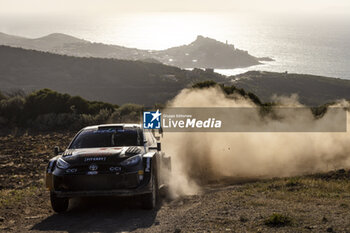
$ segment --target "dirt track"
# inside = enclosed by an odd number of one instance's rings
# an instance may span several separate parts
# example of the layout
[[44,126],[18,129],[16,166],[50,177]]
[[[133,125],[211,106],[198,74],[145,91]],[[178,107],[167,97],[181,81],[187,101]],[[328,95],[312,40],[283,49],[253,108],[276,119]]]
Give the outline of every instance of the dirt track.
[[[54,213],[50,208],[48,192],[43,188],[42,177],[44,168],[48,160],[52,155],[52,147],[57,144],[63,147],[69,142],[72,134],[52,134],[46,135],[11,137],[1,137],[0,164],[1,185],[0,208],[0,232],[25,232],[29,231],[38,232],[46,231],[53,232],[118,232],[122,231],[151,232],[163,231],[168,232],[210,231],[219,232],[227,231],[242,232],[350,232],[350,171],[343,171],[315,176],[308,176],[297,178],[275,179],[264,181],[239,184],[213,185],[204,187],[201,195],[184,197],[173,200],[164,200],[159,210],[150,211],[142,210],[135,198],[98,198],[74,199],[71,204],[69,213],[60,215]],[[266,220],[274,213],[278,213],[288,217],[291,221],[287,224],[279,226],[266,225]]]

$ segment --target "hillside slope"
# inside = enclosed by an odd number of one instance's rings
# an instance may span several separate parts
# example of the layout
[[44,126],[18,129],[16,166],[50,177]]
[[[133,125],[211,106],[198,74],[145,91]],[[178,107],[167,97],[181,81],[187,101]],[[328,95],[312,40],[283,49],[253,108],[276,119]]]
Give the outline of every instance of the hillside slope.
[[242,88],[255,94],[264,102],[270,102],[273,95],[285,96],[289,96],[293,94],[298,94],[300,103],[311,106],[320,105],[341,99],[350,99],[350,80],[339,79],[305,74],[293,74],[270,72],[251,71],[246,73],[229,77],[234,80],[233,84],[238,87]]
[[0,90],[22,89],[26,91],[30,91],[45,88],[49,88],[57,91],[74,95],[79,95],[90,100],[97,100],[117,104],[121,104],[129,102],[147,105],[152,105],[155,103],[163,103],[176,95],[178,91],[191,84],[200,81],[211,79],[221,82],[225,80],[223,76],[214,73],[206,72],[200,70],[188,71],[167,65],[137,61],[131,61],[111,59],[87,58],[81,58],[65,56],[4,46],[0,46]]
[[350,80],[346,80],[312,75],[252,71],[239,75],[228,77],[209,71],[198,69],[191,71],[157,63],[111,59],[89,58],[72,57],[3,46],[0,47],[0,90],[5,91],[16,89],[22,89],[26,91],[31,91],[44,88],[48,88],[73,95],[79,95],[90,100],[97,100],[115,104],[134,103],[149,105],[157,103],[164,103],[176,95],[181,89],[200,81],[211,80],[229,85],[233,84],[255,94],[264,102],[270,102],[273,95],[289,96],[293,94],[298,94],[301,103],[313,106],[331,102],[340,99],[350,99]]

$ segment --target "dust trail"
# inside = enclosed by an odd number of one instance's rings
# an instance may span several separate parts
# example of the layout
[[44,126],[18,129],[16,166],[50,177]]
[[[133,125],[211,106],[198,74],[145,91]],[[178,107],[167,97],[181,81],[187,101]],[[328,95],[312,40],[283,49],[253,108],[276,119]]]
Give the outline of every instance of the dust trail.
[[[173,196],[177,196],[185,194],[196,194],[200,189],[200,185],[211,181],[229,177],[235,178],[272,177],[288,176],[330,170],[340,168],[350,168],[350,132],[342,133],[269,133],[165,133],[163,141],[164,150],[172,156],[172,172],[170,186]],[[252,102],[239,96],[235,96],[235,100],[227,98],[219,88],[197,90],[185,89],[169,103],[168,107],[240,107],[255,106]],[[292,113],[283,117],[291,124],[315,124],[315,128],[320,124],[332,124],[336,123],[327,114],[319,121],[315,121],[310,111],[297,115]],[[301,106],[295,95],[289,98],[274,97],[276,101],[285,106]],[[258,116],[250,118],[252,124],[261,124]],[[339,106],[349,107],[347,102],[338,102]],[[275,122],[271,121],[269,127],[274,127]]]

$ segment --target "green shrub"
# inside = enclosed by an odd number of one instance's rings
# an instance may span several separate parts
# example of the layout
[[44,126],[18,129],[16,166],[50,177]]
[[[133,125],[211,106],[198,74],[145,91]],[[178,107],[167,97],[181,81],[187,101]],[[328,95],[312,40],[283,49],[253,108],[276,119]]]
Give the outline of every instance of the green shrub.
[[114,111],[109,120],[109,122],[114,123],[122,123],[120,122],[131,123],[140,122],[142,118],[142,113],[144,109],[144,107],[140,105],[134,104],[127,104],[123,105]]
[[99,113],[94,115],[88,114],[64,113],[51,113],[40,115],[33,120],[28,120],[27,125],[31,128],[42,131],[55,130],[78,130],[82,128],[90,125],[103,124],[108,120],[111,115],[111,111],[106,109],[102,109]]
[[40,115],[33,120],[28,120],[28,121],[27,125],[31,128],[42,131],[52,130],[55,129],[59,130],[66,129],[75,128],[77,127],[72,127],[72,125],[77,123],[79,119],[79,115],[70,113],[50,113],[46,114]]
[[86,100],[79,96],[74,96],[69,98],[66,104],[66,107],[69,107],[69,110],[75,113],[81,114],[84,113],[89,113],[89,104]]
[[113,111],[120,107],[117,105],[115,105],[108,103],[97,101],[89,101],[88,109],[87,113],[92,114],[98,114],[101,110],[105,109],[106,110]]
[[286,183],[286,187],[290,187],[299,186],[302,184],[300,183],[298,178],[290,178]]
[[41,90],[35,91],[25,96],[24,92],[20,91],[15,91],[6,95],[0,94],[0,127],[25,127],[34,128],[40,130],[71,129],[78,129],[87,125],[105,123],[110,117],[113,112],[119,106],[111,104],[97,101],[88,101],[79,96],[71,96],[67,94],[62,94],[49,89],[43,89]]
[[325,115],[328,109],[328,106],[331,104],[326,104],[316,107],[311,107],[311,111],[314,116],[316,119],[321,118]]
[[0,102],[0,116],[7,120],[3,120],[4,123],[4,121],[12,126],[12,125],[21,124],[23,117],[22,115],[25,103],[25,99],[19,96],[15,96],[17,97],[13,97],[6,99],[2,99]]
[[94,115],[88,114],[84,114],[80,115],[80,120],[79,118],[80,125],[79,129],[80,128],[91,125],[94,125],[106,123],[110,118],[112,113],[113,112],[107,109],[101,109],[99,113]]
[[251,93],[252,92],[247,93],[244,89],[235,87],[234,85],[228,86],[222,85],[224,84],[219,84],[214,81],[210,80],[207,81],[199,82],[193,85],[192,84],[192,88],[196,88],[200,89],[213,87],[218,86],[219,86],[226,95],[231,95],[235,93],[236,93],[245,98],[250,100],[258,106],[263,106],[262,102],[260,100],[255,94]]
[[259,98],[254,94],[250,92],[249,91],[248,95],[247,95],[250,100],[254,103],[259,106],[263,105],[262,104]]
[[277,213],[273,213],[272,215],[268,217],[265,221],[265,225],[267,225],[273,227],[280,227],[288,225],[290,225],[292,222],[291,218],[287,216]]
[[27,118],[35,118],[40,115],[51,113],[66,113],[71,112],[71,107],[68,103],[70,96],[67,94],[63,94],[53,91],[49,89],[40,89],[42,90],[35,91],[28,95],[26,99],[25,109],[25,113]]
[[192,84],[192,88],[200,88],[198,89],[213,87],[217,85],[218,85],[215,81],[209,80],[207,81],[199,82],[193,85]]

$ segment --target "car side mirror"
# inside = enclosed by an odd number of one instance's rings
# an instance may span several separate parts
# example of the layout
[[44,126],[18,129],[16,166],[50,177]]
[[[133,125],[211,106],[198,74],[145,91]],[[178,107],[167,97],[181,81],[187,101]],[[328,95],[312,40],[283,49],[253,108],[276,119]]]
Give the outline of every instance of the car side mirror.
[[60,150],[59,146],[55,146],[54,149],[54,154],[57,156],[60,152]]

